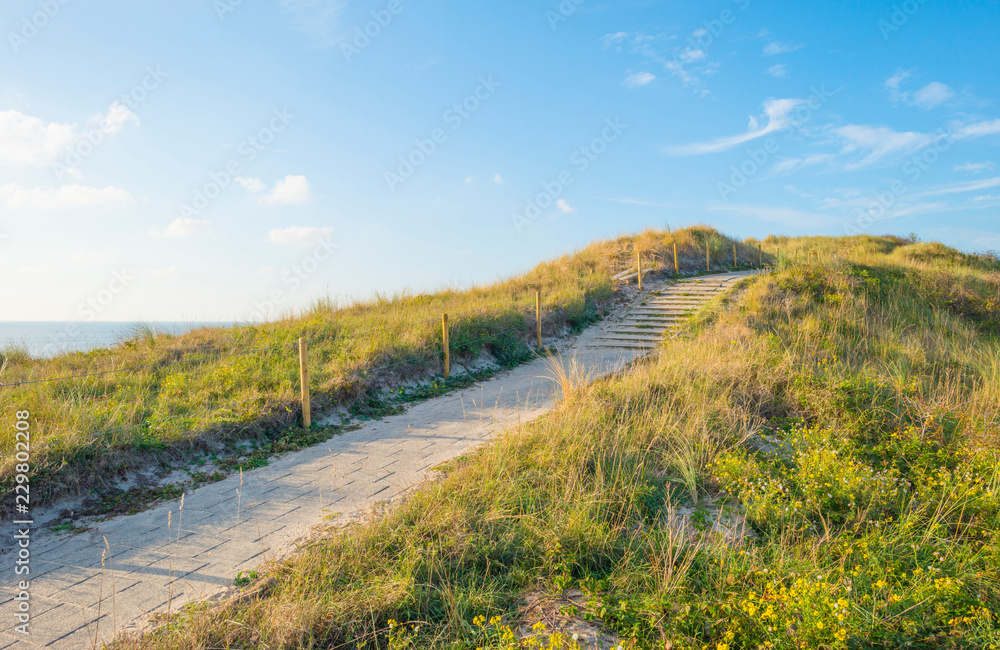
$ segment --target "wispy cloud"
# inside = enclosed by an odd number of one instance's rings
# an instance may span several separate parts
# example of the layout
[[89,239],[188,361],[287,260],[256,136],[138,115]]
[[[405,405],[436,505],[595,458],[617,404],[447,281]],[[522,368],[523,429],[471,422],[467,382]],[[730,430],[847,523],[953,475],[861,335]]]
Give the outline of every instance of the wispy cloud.
[[955,138],[981,137],[1000,134],[1000,119],[994,119],[996,120],[984,121],[970,124],[959,127],[955,130]]
[[789,174],[804,168],[820,165],[826,163],[831,163],[835,155],[819,153],[820,154],[810,154],[800,157],[796,157],[784,158],[775,163],[768,172],[768,176],[775,176]]
[[[651,35],[640,32],[616,32],[605,35],[601,40],[603,47],[620,53],[627,52],[640,55],[661,66],[687,86],[692,88],[700,96],[705,96],[710,93],[704,85],[704,79],[715,74],[719,69],[720,63],[709,60],[706,47],[698,46],[708,34],[707,29],[699,28],[690,34],[684,45],[673,45],[676,41],[662,35]],[[626,79],[625,85],[630,88],[646,85],[656,78],[654,74],[649,72],[641,72],[632,75]]]
[[654,74],[647,72],[640,72],[628,76],[624,82],[624,85],[629,88],[634,88],[647,85],[653,82],[657,78]]
[[884,86],[888,92],[893,103],[901,103],[927,110],[934,108],[949,101],[955,97],[955,93],[951,87],[943,83],[933,82],[927,84],[915,91],[907,91],[902,88],[904,82],[914,76],[912,71],[900,69],[892,76],[884,82]]
[[750,116],[750,124],[747,132],[739,135],[728,136],[705,142],[667,147],[667,152],[675,156],[698,155],[725,151],[784,128],[791,124],[790,115],[804,101],[797,99],[772,99],[764,103],[763,110],[763,116],[767,118],[767,124],[760,128],[758,118]]
[[855,158],[845,166],[847,170],[858,169],[888,159],[894,159],[906,154],[914,152],[931,144],[943,136],[916,132],[899,132],[884,126],[855,125],[837,127],[833,133],[841,139],[842,146],[841,153]]
[[994,163],[987,161],[986,162],[978,163],[967,162],[953,167],[954,171],[968,172],[973,173],[979,173],[983,171],[992,171],[994,168]]
[[802,47],[802,44],[782,43],[773,41],[766,44],[763,49],[763,54],[766,56],[772,56],[796,51]]
[[969,192],[992,188],[1000,186],[1000,177],[993,177],[995,178],[984,179],[940,186],[922,193],[920,196],[936,196],[949,194]]
[[769,67],[766,72],[771,76],[777,78],[782,78],[787,76],[788,72],[787,65],[783,64],[777,64]]

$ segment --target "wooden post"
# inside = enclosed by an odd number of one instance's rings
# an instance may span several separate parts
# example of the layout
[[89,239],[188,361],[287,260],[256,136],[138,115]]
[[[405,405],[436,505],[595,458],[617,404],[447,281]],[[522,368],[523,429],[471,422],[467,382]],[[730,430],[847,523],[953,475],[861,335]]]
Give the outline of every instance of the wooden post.
[[762,246],[760,245],[758,246],[759,252],[759,268],[763,268],[762,255]]
[[706,270],[710,272],[710,245],[707,241],[706,244]]
[[641,258],[641,254],[637,249],[636,254],[638,278],[638,290],[641,291],[642,289],[642,277]]
[[311,412],[310,393],[309,378],[307,358],[307,346],[305,338],[299,338],[300,383],[301,389],[302,416],[303,428],[309,428],[311,425]]
[[737,253],[736,244],[734,241],[733,246],[733,254],[734,270],[737,266]]
[[677,243],[673,243],[673,248],[675,267],[675,275],[679,275],[679,268],[677,248]]
[[541,309],[541,295],[540,288],[536,288],[536,323],[537,345],[538,349],[542,347],[542,332]]
[[442,332],[444,356],[444,378],[448,379],[450,375],[450,352],[449,339],[448,314],[444,313],[442,317]]

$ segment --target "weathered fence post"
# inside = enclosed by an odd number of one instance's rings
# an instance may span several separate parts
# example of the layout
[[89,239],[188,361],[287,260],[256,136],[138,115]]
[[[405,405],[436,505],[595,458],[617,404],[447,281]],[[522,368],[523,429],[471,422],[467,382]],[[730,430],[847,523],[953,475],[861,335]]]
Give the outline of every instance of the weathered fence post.
[[442,316],[442,333],[444,356],[444,378],[448,379],[450,375],[450,352],[449,339],[448,314],[444,313]]
[[536,299],[536,325],[537,347],[542,348],[542,332],[541,309],[541,296],[540,287],[536,287],[535,295]]
[[642,289],[642,277],[641,258],[641,254],[637,249],[636,254],[637,265],[638,279],[638,290],[641,291]]
[[310,392],[307,353],[307,344],[305,338],[300,337],[298,341],[299,347],[300,377],[302,412],[303,429],[311,427],[311,415]]
[[762,246],[760,245],[758,246],[759,254],[759,268],[763,268],[762,255]]
[[710,246],[709,242],[706,242],[706,270],[710,272]]
[[679,275],[679,268],[677,248],[677,243],[673,243],[673,248],[675,267],[675,275]]
[[735,241],[733,244],[733,254],[734,270],[737,266],[737,249]]

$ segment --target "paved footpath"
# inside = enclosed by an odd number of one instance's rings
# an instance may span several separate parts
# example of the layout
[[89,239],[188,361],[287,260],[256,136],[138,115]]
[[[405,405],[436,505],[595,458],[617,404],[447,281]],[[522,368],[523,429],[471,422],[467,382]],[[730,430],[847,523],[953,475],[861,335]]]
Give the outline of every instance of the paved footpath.
[[[470,388],[409,407],[405,413],[369,423],[311,448],[283,456],[267,466],[198,489],[177,500],[136,515],[120,517],[93,525],[88,532],[68,537],[35,530],[31,546],[30,589],[31,635],[28,640],[14,633],[18,591],[12,556],[4,555],[0,587],[0,650],[42,648],[81,650],[110,641],[116,633],[142,624],[150,613],[175,611],[187,603],[216,595],[230,587],[239,572],[252,570],[266,561],[282,557],[330,514],[344,519],[368,512],[374,504],[397,498],[423,481],[429,468],[467,452],[507,428],[532,420],[553,408],[555,392],[545,360],[535,360]],[[564,358],[574,357],[594,377],[613,373],[645,353],[640,349],[610,347],[600,338],[616,326],[610,321],[588,329],[563,351]],[[699,286],[725,291],[748,272],[702,277]]]

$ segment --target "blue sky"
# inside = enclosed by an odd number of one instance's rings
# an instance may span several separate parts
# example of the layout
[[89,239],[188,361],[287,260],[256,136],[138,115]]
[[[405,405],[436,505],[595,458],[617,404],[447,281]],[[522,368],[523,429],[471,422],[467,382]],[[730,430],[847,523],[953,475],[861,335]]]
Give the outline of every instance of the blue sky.
[[178,0],[162,3],[7,0],[0,16],[0,320],[224,320],[271,317],[327,294],[346,299],[403,290],[422,291],[494,280],[600,238],[640,229],[707,223],[735,236],[910,232],[971,251],[1000,248],[1000,112],[995,42],[1000,25],[997,3],[859,2],[801,4],[749,0],[698,2],[563,0],[490,3],[395,0]]

